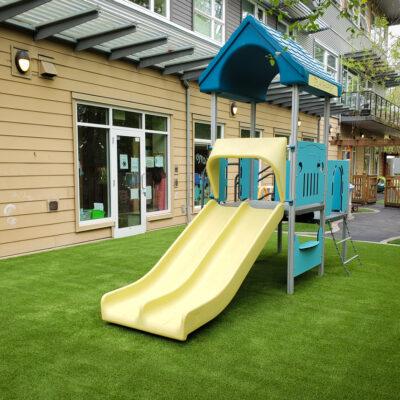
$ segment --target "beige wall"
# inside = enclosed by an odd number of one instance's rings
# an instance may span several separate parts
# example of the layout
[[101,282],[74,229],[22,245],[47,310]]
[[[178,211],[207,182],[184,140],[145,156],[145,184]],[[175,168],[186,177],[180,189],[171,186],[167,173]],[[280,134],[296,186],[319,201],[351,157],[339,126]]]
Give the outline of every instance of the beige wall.
[[[160,219],[152,217],[148,224],[149,230],[185,223],[185,190],[186,180],[185,161],[185,93],[178,77],[162,76],[159,72],[148,69],[139,70],[134,66],[122,61],[109,62],[105,57],[87,52],[75,53],[70,47],[47,41],[34,42],[25,34],[2,28],[0,32],[0,257],[112,237],[112,227],[79,231],[75,201],[74,146],[74,121],[73,116],[74,100],[88,100],[109,105],[118,105],[144,111],[167,113],[171,120],[171,213]],[[272,136],[275,129],[290,131],[290,110],[264,104],[258,106],[257,128],[262,130],[265,137]],[[219,103],[219,122],[224,124],[225,137],[239,136],[240,127],[249,127],[249,105],[240,104],[237,117],[230,117],[228,101],[222,99]],[[196,120],[209,121],[210,97],[199,92],[197,84],[191,83],[191,124]],[[33,58],[31,79],[15,76],[11,52],[12,46],[28,50]],[[51,57],[57,69],[58,75],[54,80],[46,80],[37,75],[37,59],[39,55]],[[316,138],[317,118],[301,114],[302,125],[299,132]],[[59,212],[47,212],[47,200],[59,199]],[[173,188],[174,179],[178,179],[178,186]],[[178,166],[178,174],[174,173],[174,166]]]

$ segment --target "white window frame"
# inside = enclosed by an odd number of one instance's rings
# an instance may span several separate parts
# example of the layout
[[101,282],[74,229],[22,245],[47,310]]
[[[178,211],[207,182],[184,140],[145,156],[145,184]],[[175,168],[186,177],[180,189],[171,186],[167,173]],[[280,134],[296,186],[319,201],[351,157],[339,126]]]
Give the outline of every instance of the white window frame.
[[[240,133],[240,138],[242,138],[242,131],[251,131],[251,128],[249,127],[244,126],[240,126],[240,130],[239,135]],[[263,129],[259,129],[257,128],[256,127],[255,132],[259,132],[259,138],[262,138],[263,136]]]
[[[202,206],[196,205],[195,204],[195,200],[194,196],[195,192],[194,190],[195,186],[195,148],[196,144],[205,145],[212,145],[212,141],[210,137],[210,139],[196,139],[195,134],[195,127],[196,123],[204,124],[212,126],[210,121],[200,120],[197,119],[193,121],[193,162],[192,166],[193,172],[193,183],[192,192],[193,190],[192,200],[193,210],[196,212],[200,210]],[[221,135],[220,139],[224,139],[225,128],[225,124],[221,123],[216,124],[221,127]]]
[[314,49],[313,56],[315,59],[315,47],[316,45],[320,47],[324,50],[324,58],[323,65],[326,72],[329,73],[328,70],[328,55],[331,55],[335,57],[336,61],[336,73],[334,78],[337,80],[338,79],[339,67],[339,54],[331,49],[321,42],[315,39],[314,44]]
[[[226,0],[222,0],[222,19],[215,17],[215,0],[211,0],[211,15],[208,14],[196,8],[194,0],[193,1],[193,11],[192,20],[193,30],[198,36],[213,40],[216,43],[220,45],[225,43],[225,32],[226,26],[225,28],[226,20]],[[194,22],[195,14],[198,14],[210,19],[211,21],[211,37],[203,34],[199,32],[195,31]],[[222,40],[218,41],[215,37],[215,23],[222,24]]]
[[147,10],[145,11],[152,13],[150,14],[155,14],[161,18],[170,19],[170,4],[171,0],[165,0],[166,2],[166,14],[165,16],[154,11],[154,1],[156,0],[149,0],[149,8],[142,6],[136,3],[132,0],[125,0],[132,4],[136,7],[139,7],[140,10]]
[[[254,5],[254,14],[251,14],[258,20],[258,12],[260,9],[263,13],[263,20],[262,22],[266,24],[267,22],[267,12],[266,8],[259,5],[256,1],[252,0],[245,0],[248,2]],[[242,0],[241,3],[241,15],[242,21],[248,14],[245,16],[243,16],[243,11]]]
[[[158,211],[149,211],[145,210],[145,217],[156,217],[170,214],[172,207],[171,201],[172,197],[171,170],[171,120],[170,115],[163,113],[151,112],[101,103],[76,100],[74,109],[76,125],[76,155],[77,159],[75,173],[78,178],[79,176],[79,154],[78,127],[83,126],[108,129],[109,133],[108,143],[109,147],[108,161],[109,179],[111,179],[111,164],[112,134],[112,129],[115,128],[131,129],[137,132],[142,132],[144,142],[146,139],[146,133],[151,133],[167,135],[167,209]],[[78,104],[104,108],[108,109],[108,116],[109,120],[107,125],[88,123],[78,122]],[[120,127],[112,124],[113,111],[114,109],[141,114],[142,124],[141,128]],[[110,217],[100,219],[84,221],[80,221],[80,207],[78,211],[79,221],[77,226],[82,227],[96,225],[101,225],[115,221],[116,217],[113,210],[111,187],[111,180],[109,186]],[[145,125],[145,115],[151,115],[165,117],[167,118],[167,131],[146,130]],[[76,189],[77,197],[77,204],[79,204],[80,198],[79,178]],[[141,156],[146,157],[146,153]]]

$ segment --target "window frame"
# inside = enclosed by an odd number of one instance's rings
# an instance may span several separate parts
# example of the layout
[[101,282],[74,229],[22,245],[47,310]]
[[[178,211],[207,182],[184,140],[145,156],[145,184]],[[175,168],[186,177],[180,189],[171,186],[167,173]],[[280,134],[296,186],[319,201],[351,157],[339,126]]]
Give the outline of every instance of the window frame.
[[142,6],[134,2],[134,0],[125,0],[127,1],[135,6],[140,8],[141,10],[145,10],[162,18],[168,19],[169,21],[170,17],[170,10],[171,0],[165,0],[166,4],[166,14],[165,16],[161,14],[154,11],[154,4],[155,0],[148,0],[149,2],[149,8]]
[[329,72],[328,67],[333,68],[328,65],[328,56],[330,55],[336,58],[336,66],[334,79],[338,80],[339,69],[340,71],[339,58],[339,54],[331,49],[321,42],[315,38],[313,48],[313,58],[316,59],[315,56],[316,50],[316,46],[319,46],[324,52],[324,61],[323,63],[324,69],[328,74]]
[[[149,111],[145,111],[121,106],[76,99],[74,102],[74,114],[75,146],[76,160],[74,169],[76,205],[76,213],[77,217],[76,221],[77,229],[82,230],[93,228],[94,229],[100,228],[106,226],[113,226],[117,217],[114,213],[114,208],[112,202],[111,170],[112,168],[111,161],[112,139],[113,135],[112,132],[113,128],[118,129],[126,129],[141,133],[145,142],[147,133],[162,134],[167,136],[167,206],[165,210],[155,211],[147,211],[147,206],[145,212],[145,217],[153,219],[171,214],[172,207],[171,156],[171,116],[168,114]],[[79,148],[78,127],[82,126],[108,129],[108,146],[109,152],[107,156],[110,182],[109,189],[110,216],[106,218],[84,221],[80,221],[80,199],[79,176]],[[105,108],[108,110],[108,124],[98,124],[82,122],[78,122],[78,106],[82,104],[90,106]],[[113,124],[113,111],[114,109],[137,113],[141,115],[142,127],[140,128],[121,127]],[[145,119],[146,115],[153,115],[167,118],[167,131],[146,130],[145,125]],[[143,154],[144,159],[147,154]]]
[[[251,15],[253,15],[258,21],[258,11],[261,10],[262,10],[263,14],[263,21],[260,22],[263,22],[265,25],[267,22],[267,9],[264,7],[258,4],[256,1],[252,0],[245,0],[248,2],[252,4],[253,4],[255,13]],[[243,14],[243,0],[241,0],[241,20],[242,20],[249,15],[248,13],[245,17]]]
[[[208,39],[220,45],[225,44],[226,22],[226,0],[222,0],[222,19],[217,18],[215,15],[215,0],[211,0],[211,16],[201,10],[197,9],[195,5],[195,0],[193,0],[192,5],[192,29],[196,34]],[[195,30],[195,15],[198,14],[211,20],[211,37]],[[222,25],[222,40],[218,41],[215,37],[215,22],[216,22]]]
[[[192,208],[194,212],[198,212],[201,208],[201,205],[195,205],[195,152],[195,148],[196,144],[205,145],[212,145],[212,139],[196,139],[195,134],[195,129],[196,123],[210,125],[211,128],[211,122],[209,121],[199,119],[195,119],[193,122],[193,141],[192,160],[193,158],[192,167],[192,180],[193,178],[192,185]],[[225,123],[217,123],[217,126],[221,126],[221,135],[220,139],[224,139],[225,131]]]
[[[281,33],[288,36],[290,35],[289,28],[290,27],[288,23],[286,21],[282,20],[277,20],[276,23],[276,30]],[[286,28],[286,32],[284,33],[279,31],[278,28],[278,24],[281,24],[285,26]]]

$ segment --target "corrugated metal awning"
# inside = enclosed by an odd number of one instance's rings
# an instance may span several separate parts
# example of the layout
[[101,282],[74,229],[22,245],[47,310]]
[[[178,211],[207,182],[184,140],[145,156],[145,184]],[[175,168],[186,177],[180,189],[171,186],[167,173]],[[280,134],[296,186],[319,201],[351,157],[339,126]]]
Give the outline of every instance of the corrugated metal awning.
[[[208,60],[218,51],[220,46],[198,36],[175,25],[166,20],[152,16],[145,12],[119,1],[91,0],[20,0],[14,1],[0,0],[0,20],[8,25],[31,32],[36,39],[49,38],[63,41],[75,46],[83,39],[91,38],[92,43],[101,42],[90,47],[100,52],[110,55],[118,48],[117,58],[114,53],[113,59],[120,58],[134,62],[140,65],[141,60],[146,59],[146,65],[162,69],[171,62],[184,62],[200,60]],[[205,65],[209,62],[200,61],[193,66]],[[84,49],[76,46],[76,50]],[[167,40],[157,40],[163,38]]]

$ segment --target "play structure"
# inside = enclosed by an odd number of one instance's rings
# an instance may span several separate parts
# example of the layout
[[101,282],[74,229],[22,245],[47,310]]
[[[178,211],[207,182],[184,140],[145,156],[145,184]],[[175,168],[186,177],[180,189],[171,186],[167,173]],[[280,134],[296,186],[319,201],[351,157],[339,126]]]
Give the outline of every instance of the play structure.
[[[200,90],[211,95],[211,130],[213,147],[206,166],[212,196],[198,215],[186,228],[152,270],[138,281],[104,295],[101,302],[102,318],[106,321],[184,341],[188,334],[217,316],[230,302],[271,235],[278,227],[278,251],[282,251],[282,220],[287,216],[288,226],[287,293],[293,293],[295,277],[317,266],[320,275],[324,274],[324,238],[326,221],[346,218],[348,203],[349,169],[348,162],[338,160],[328,161],[327,147],[329,131],[330,99],[341,95],[341,85],[333,80],[314,59],[296,43],[248,15],[200,77]],[[279,75],[280,82],[292,89],[292,113],[290,143],[284,138],[255,138],[256,118],[256,104],[265,101],[268,85]],[[216,139],[217,127],[217,96],[251,104],[251,120],[250,139]],[[324,98],[324,133],[322,143],[298,142],[297,138],[300,90]],[[296,215],[315,212],[320,224],[316,239],[301,242],[295,233]],[[228,201],[231,159],[240,160],[234,164],[238,169],[234,201]],[[259,197],[260,182],[265,176],[266,167],[274,186],[272,200],[266,191]],[[345,236],[341,243],[346,244]]]

